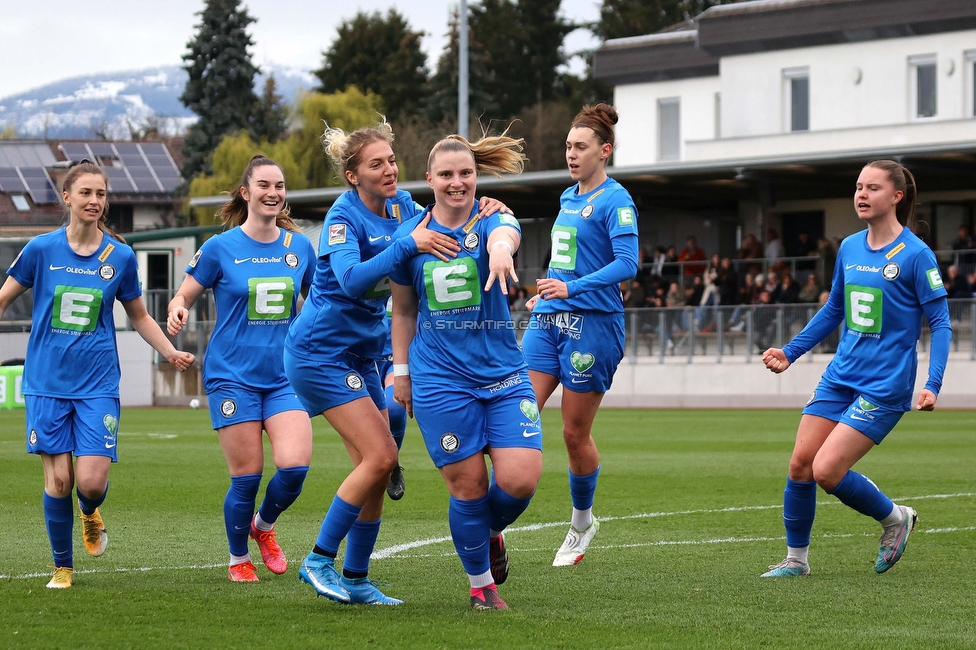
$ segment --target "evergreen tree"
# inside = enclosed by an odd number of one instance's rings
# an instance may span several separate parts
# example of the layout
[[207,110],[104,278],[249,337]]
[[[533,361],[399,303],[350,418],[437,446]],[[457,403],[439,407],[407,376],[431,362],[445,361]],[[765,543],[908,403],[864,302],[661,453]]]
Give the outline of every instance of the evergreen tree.
[[600,12],[600,21],[593,26],[594,33],[603,40],[656,33],[682,22],[693,18],[710,7],[721,4],[728,4],[737,0],[603,0]]
[[254,77],[258,69],[252,64],[248,49],[253,43],[246,30],[254,20],[240,4],[240,0],[207,0],[204,10],[198,14],[201,18],[196,35],[188,44],[189,52],[182,57],[189,76],[186,87],[180,98],[181,102],[199,117],[188,133],[184,143],[185,163],[181,173],[187,180],[201,172],[209,173],[212,154],[223,136],[251,126],[251,117],[258,102],[253,90]]
[[337,38],[324,54],[323,67],[314,72],[321,84],[321,91],[326,94],[343,91],[352,85],[365,93],[372,92],[382,97],[390,119],[416,114],[418,107],[417,99],[427,79],[426,57],[421,48],[422,32],[412,31],[405,18],[394,9],[390,9],[384,18],[379,12],[368,14],[362,12],[339,25]]
[[259,142],[264,141],[275,143],[286,132],[288,119],[288,108],[282,96],[277,93],[277,82],[272,74],[265,81],[264,90],[258,101],[252,120],[250,134],[252,139]]
[[[560,0],[484,0],[470,6],[469,69],[470,107],[472,115],[481,116],[483,120],[508,120],[523,109],[557,97],[562,92],[563,80],[557,68],[567,61],[561,46],[565,36],[576,27],[558,16]],[[457,19],[451,25],[452,36],[430,85],[428,115],[435,120],[448,115],[447,107],[452,106],[456,112],[457,74]]]

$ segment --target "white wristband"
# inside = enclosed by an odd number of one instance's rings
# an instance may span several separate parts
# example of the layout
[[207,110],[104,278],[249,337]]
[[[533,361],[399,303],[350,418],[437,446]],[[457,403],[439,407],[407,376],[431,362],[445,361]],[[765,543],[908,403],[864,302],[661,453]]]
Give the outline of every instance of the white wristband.
[[393,364],[393,373],[394,377],[406,376],[410,376],[409,364]]
[[510,254],[514,254],[514,249],[511,243],[506,240],[502,239],[493,243],[491,246],[491,249],[500,244],[507,246]]

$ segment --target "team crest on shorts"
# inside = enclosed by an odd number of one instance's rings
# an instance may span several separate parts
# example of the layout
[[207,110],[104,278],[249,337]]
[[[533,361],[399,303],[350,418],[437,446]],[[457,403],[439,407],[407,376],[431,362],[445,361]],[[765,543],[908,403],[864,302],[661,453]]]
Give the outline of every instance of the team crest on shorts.
[[888,262],[882,269],[882,275],[886,280],[893,281],[899,276],[900,272],[900,268],[898,264],[894,262]]
[[37,445],[38,437],[36,430],[32,428],[29,435],[28,439],[29,445],[33,446]]
[[592,214],[594,210],[594,206],[592,204],[588,204],[581,210],[580,215],[582,219],[588,219]]
[[585,372],[593,366],[595,362],[595,356],[591,353],[582,353],[578,351],[573,351],[570,356],[570,361],[575,370],[581,373]]
[[817,394],[816,390],[814,390],[809,398],[806,403],[806,405],[808,405],[812,403],[816,398]]
[[98,274],[101,279],[105,281],[109,281],[113,279],[116,273],[116,269],[112,264],[105,263],[100,266],[98,270]]
[[459,447],[459,438],[453,433],[448,432],[443,434],[440,439],[440,445],[443,450],[448,453],[454,453]]
[[469,232],[464,238],[462,244],[465,249],[469,251],[474,251],[478,249],[480,242],[480,235],[476,232]]
[[225,417],[229,417],[233,416],[236,412],[238,407],[235,401],[228,398],[223,400],[220,406],[220,410],[221,414]]
[[345,383],[349,389],[356,391],[361,390],[364,385],[363,379],[355,372],[349,372],[345,377]]
[[291,252],[287,252],[284,257],[284,261],[287,266],[291,268],[297,268],[299,264],[299,258],[296,253]]
[[539,419],[539,411],[537,403],[534,400],[524,399],[520,403],[520,410],[527,418],[533,422],[537,422]]

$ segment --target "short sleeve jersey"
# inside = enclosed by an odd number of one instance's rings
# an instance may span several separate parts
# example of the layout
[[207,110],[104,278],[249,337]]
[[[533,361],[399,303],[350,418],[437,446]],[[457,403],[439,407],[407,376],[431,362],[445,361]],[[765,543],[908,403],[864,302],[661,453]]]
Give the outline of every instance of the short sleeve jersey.
[[[444,262],[430,254],[418,254],[393,272],[389,278],[398,284],[411,286],[418,297],[418,329],[409,351],[410,372],[414,381],[444,382],[471,387],[486,387],[527,368],[512,325],[507,296],[502,294],[497,282],[485,293],[484,288],[489,275],[487,242],[490,235],[497,227],[509,227],[521,231],[517,219],[509,214],[497,213],[453,230],[444,227],[432,220],[427,227],[455,238],[461,247],[457,258]],[[397,234],[403,237],[417,225],[418,218],[404,224]]]
[[391,218],[379,217],[366,208],[355,191],[349,190],[340,196],[327,213],[320,241],[312,288],[301,313],[290,328],[285,345],[293,355],[306,359],[335,356],[347,351],[366,359],[382,358],[384,344],[389,329],[385,316],[386,304],[390,295],[389,278],[383,278],[363,295],[352,297],[344,294],[332,266],[330,254],[342,249],[356,250],[362,262],[373,258],[391,245],[400,221],[414,217],[423,208],[414,202],[410,193],[400,190],[394,198],[387,201],[387,211]]
[[895,241],[879,250],[868,248],[866,231],[848,237],[841,244],[835,267],[830,301],[842,300],[845,317],[842,336],[835,356],[824,373],[825,378],[854,388],[884,405],[910,410],[917,368],[916,345],[920,336],[924,303],[947,296],[936,259],[930,248],[906,227]]
[[283,346],[288,327],[296,315],[298,298],[302,290],[311,284],[315,252],[305,235],[280,229],[278,240],[268,243],[257,242],[237,227],[206,241],[191,260],[186,272],[202,285],[213,290],[217,313],[217,322],[207,348],[203,372],[205,387],[208,393],[227,385],[243,385],[255,391],[267,391],[288,385],[283,366]]
[[130,247],[103,233],[102,243],[93,254],[85,256],[76,254],[68,244],[65,228],[33,238],[6,272],[24,287],[33,288],[32,328],[28,343],[22,390],[23,394],[68,399],[87,397],[119,397],[120,368],[113,311],[115,300],[124,302],[141,297],[136,257]]
[[[578,184],[563,191],[560,200],[560,210],[551,231],[551,253],[547,277],[569,282],[595,272],[614,261],[612,240],[617,237],[638,234],[636,206],[628,191],[613,179],[609,177],[602,185],[587,194],[578,194]],[[623,300],[618,286],[612,285],[599,290],[581,293],[566,300],[539,301],[534,311],[538,313],[550,313],[581,310],[614,313],[623,311]]]

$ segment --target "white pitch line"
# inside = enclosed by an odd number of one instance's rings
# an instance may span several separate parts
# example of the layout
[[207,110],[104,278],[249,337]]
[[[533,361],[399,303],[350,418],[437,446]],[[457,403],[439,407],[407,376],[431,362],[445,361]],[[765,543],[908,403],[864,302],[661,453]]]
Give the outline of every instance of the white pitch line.
[[[652,542],[633,544],[592,546],[603,549],[664,546],[744,543],[785,540],[785,536],[775,537],[724,538],[700,540],[663,540]],[[455,555],[454,551],[436,554],[403,554],[404,551],[450,541],[451,536],[419,540],[382,549],[373,553],[370,559],[377,560],[395,557],[399,559],[431,557],[446,557]],[[748,506],[666,512],[655,512],[633,515],[601,517],[601,521],[623,520],[695,514],[704,514],[781,508],[781,505],[768,506]],[[158,567],[120,567],[112,569],[80,569],[73,572],[78,575],[104,573],[144,572],[166,570],[173,571],[211,569],[226,567],[225,563],[182,566]],[[897,502],[976,496],[975,492],[925,495],[893,499]],[[507,531],[531,531],[554,527],[565,526],[569,522],[550,522],[511,527]],[[918,529],[914,533],[946,533],[976,530],[976,526],[929,529]],[[0,574],[0,580],[15,580],[47,577],[51,573],[31,573],[22,575]],[[549,551],[553,548],[524,548],[510,547],[510,550],[521,552]],[[842,538],[858,536],[854,534],[824,534],[822,538]],[[818,502],[818,506],[838,504],[836,500]],[[861,536],[874,536],[864,532]]]
[[[713,509],[701,509],[665,512],[651,512],[631,515],[599,517],[601,522],[665,517],[672,516],[723,513],[762,510],[781,509],[782,504],[774,505],[748,506],[736,506]],[[424,539],[397,545],[375,551],[371,556],[372,560],[385,559],[413,549],[451,541],[451,536]],[[943,499],[976,496],[974,492],[939,494],[897,498],[893,500],[900,503],[919,500],[934,499]],[[568,521],[539,523],[510,527],[506,530],[512,532],[540,530],[555,527],[560,527],[568,525]],[[817,506],[839,505],[840,501],[835,500],[819,501]]]

